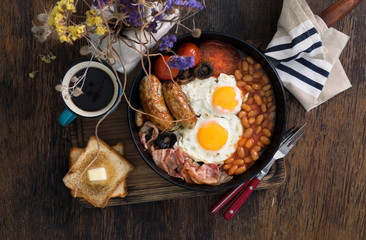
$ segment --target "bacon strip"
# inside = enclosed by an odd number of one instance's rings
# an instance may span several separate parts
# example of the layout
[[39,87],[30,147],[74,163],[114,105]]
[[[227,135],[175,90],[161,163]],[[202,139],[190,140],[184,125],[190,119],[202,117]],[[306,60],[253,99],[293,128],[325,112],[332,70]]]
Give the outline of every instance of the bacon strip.
[[[155,125],[148,121],[149,122],[145,122],[141,129],[140,128],[139,135],[140,141],[146,149],[149,149],[153,144],[155,140],[158,136],[159,132]],[[151,132],[151,136],[149,136],[150,134]]]
[[184,163],[183,170],[185,171],[189,174],[184,176],[186,180],[188,176],[189,176],[191,180],[195,183],[198,184],[202,184],[215,185],[218,183],[219,175],[220,170],[219,169],[217,165],[213,164],[204,164],[200,166],[195,162],[188,160]]
[[217,185],[219,185],[223,183],[225,183],[232,180],[233,178],[233,176],[228,175],[227,172],[223,171],[220,168],[220,174]]
[[155,140],[158,136],[159,132],[155,125],[150,122],[146,122],[140,130],[139,135],[141,142],[151,155],[156,165],[166,171],[170,176],[183,179],[188,183],[216,185],[230,181],[233,178],[220,169],[217,165],[210,163],[200,165],[191,159],[185,151],[180,148],[175,148],[159,149],[155,148],[154,143]]
[[152,145],[149,150],[156,165],[165,170],[169,175],[174,177],[183,178],[182,176],[177,170],[179,166],[183,165],[183,164],[188,156],[189,155],[180,148],[172,149],[174,148],[164,149],[155,149]]
[[195,183],[192,179],[190,175],[190,170],[191,168],[195,169],[199,168],[199,164],[198,164],[191,159],[187,159],[184,164],[180,170],[180,172],[182,176],[187,183]]

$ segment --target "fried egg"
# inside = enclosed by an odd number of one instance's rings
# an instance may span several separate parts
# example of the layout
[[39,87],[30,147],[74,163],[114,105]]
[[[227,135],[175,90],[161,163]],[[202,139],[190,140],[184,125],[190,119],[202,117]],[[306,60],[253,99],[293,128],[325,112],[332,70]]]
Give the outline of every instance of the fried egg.
[[235,152],[237,144],[241,137],[243,129],[239,118],[234,115],[229,115],[222,117],[217,117],[210,115],[203,114],[198,119],[197,123],[193,129],[184,129],[184,128],[177,130],[179,138],[177,144],[194,160],[199,162],[219,164],[223,163],[231,154]]
[[236,82],[234,76],[224,74],[220,74],[220,75],[217,79],[213,77],[203,80],[196,79],[188,84],[182,86],[183,91],[186,95],[190,103],[196,114],[212,114],[218,116],[230,115],[234,115],[238,114],[241,108],[242,100],[242,93],[240,89],[236,86]]
[[205,103],[209,105],[209,109],[216,112],[217,114],[222,115],[234,114],[234,115],[238,114],[241,109],[242,99],[242,93],[240,89],[236,85],[235,77],[224,74],[220,74],[218,78],[218,83],[212,86],[208,91],[206,95],[206,99]]
[[182,147],[187,154],[195,161],[207,163],[221,164],[236,151],[237,144],[242,135],[243,129],[239,117],[235,116],[240,112],[243,96],[241,90],[237,88],[234,76],[221,74],[217,79],[213,77],[203,80],[197,79],[185,85],[182,85],[182,89],[196,114],[198,115],[198,119],[197,123],[193,129],[186,129],[182,128],[177,130],[178,136],[178,146]]

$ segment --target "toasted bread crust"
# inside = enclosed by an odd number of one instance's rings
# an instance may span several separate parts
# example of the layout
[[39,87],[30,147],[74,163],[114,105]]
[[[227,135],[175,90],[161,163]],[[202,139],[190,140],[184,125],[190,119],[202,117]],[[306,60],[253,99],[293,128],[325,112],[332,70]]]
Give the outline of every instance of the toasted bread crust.
[[[81,178],[80,176],[89,164],[93,161],[97,154],[98,148],[97,140],[94,136],[89,139],[87,147],[82,151],[77,159],[63,179],[64,182],[67,187],[73,190],[78,186],[78,190],[77,192],[93,205],[96,207],[105,207],[105,206],[110,198],[119,186],[127,177],[131,173],[135,170],[135,166],[129,162],[99,138],[100,148],[98,157],[95,161],[89,168],[100,167],[104,167],[107,172],[107,180],[100,182],[90,182],[85,173]],[[76,155],[76,153],[69,154],[71,155]]]
[[[117,188],[113,194],[112,194],[111,198],[120,197],[122,198],[126,196],[127,194],[127,185],[126,181],[123,181]],[[82,148],[71,148],[69,155],[69,167],[70,169],[84,149]],[[125,154],[125,151],[124,144],[121,142],[111,147],[122,156],[126,155]],[[75,195],[75,191],[72,189],[71,188],[70,192],[73,197]],[[84,197],[80,194],[79,190],[76,197],[80,198]]]

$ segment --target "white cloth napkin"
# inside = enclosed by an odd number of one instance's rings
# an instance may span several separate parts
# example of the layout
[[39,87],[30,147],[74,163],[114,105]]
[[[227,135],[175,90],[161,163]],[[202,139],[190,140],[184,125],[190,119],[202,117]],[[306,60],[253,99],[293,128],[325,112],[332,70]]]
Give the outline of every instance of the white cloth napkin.
[[265,55],[277,60],[280,62],[276,68],[283,84],[300,102],[304,107],[308,111],[326,101],[341,92],[351,87],[349,80],[338,58],[350,37],[332,28],[328,28],[322,19],[318,16],[314,15],[305,0],[284,0],[283,6],[280,18],[278,22],[278,30],[265,51]]

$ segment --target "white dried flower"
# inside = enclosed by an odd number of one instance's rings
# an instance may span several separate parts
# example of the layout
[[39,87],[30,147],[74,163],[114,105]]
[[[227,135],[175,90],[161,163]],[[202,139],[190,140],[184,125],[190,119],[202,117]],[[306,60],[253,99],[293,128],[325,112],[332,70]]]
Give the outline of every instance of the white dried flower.
[[81,88],[77,87],[77,89],[76,87],[73,93],[73,96],[77,97],[81,95],[82,93],[83,95],[83,92]]
[[194,30],[193,28],[192,35],[194,38],[199,38],[201,35],[201,30],[199,28],[195,28]]
[[71,82],[75,83],[80,79],[78,77],[74,76],[71,78]]
[[45,29],[44,27],[44,35],[45,33],[48,37],[52,32],[50,27],[46,27]]
[[89,47],[90,46],[84,46],[82,47],[81,47],[79,51],[81,55],[87,55],[91,53],[91,51]]
[[58,32],[52,32],[51,34],[51,38],[54,40],[59,40],[57,33]]
[[32,32],[35,38],[41,42],[42,42],[46,41],[48,37],[52,32],[51,26],[49,26],[47,22],[46,23],[42,23],[44,24],[40,26],[33,25],[31,29]]
[[41,42],[45,42],[47,39],[48,35],[45,31],[43,34],[37,37],[36,38]]
[[42,13],[38,15],[37,18],[40,22],[44,23],[48,21],[48,14],[46,13]]
[[44,32],[44,28],[41,26],[39,26],[33,25],[31,29],[32,32],[36,35],[36,34],[39,35],[43,33]]
[[68,93],[64,95],[64,98],[67,100],[69,100],[71,97],[72,96]]
[[55,86],[55,90],[59,92],[62,92],[65,88],[66,87],[61,84],[59,84]]

